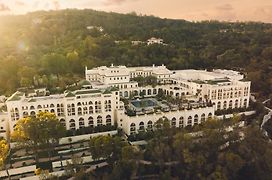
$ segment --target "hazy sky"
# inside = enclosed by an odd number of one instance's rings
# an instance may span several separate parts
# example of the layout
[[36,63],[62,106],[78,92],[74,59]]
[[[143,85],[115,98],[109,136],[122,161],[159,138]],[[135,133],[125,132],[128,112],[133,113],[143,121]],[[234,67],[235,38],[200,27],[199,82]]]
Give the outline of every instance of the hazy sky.
[[161,17],[191,20],[211,20],[240,21],[255,21],[272,22],[272,0],[0,0],[0,14],[22,14],[30,11],[43,10],[73,8],[80,8],[78,9],[89,8],[99,10],[126,13],[134,11],[138,13],[149,15],[153,15]]

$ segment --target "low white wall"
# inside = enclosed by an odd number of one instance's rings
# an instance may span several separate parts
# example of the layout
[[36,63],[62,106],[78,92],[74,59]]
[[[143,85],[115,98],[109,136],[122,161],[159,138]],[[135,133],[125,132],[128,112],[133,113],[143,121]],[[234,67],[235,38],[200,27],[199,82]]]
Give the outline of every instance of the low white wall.
[[[65,137],[60,139],[59,144],[63,145],[66,144],[70,143],[69,140],[70,137],[72,140],[72,142],[76,142],[84,140],[88,140],[91,138],[89,137],[94,137],[104,135],[102,136],[107,135],[112,135],[110,136],[117,134],[117,130],[112,130],[114,131],[101,132],[97,133],[87,134],[75,136]],[[17,146],[17,143],[15,142],[11,143],[10,144],[11,148],[13,148]]]
[[[247,111],[245,112],[237,113],[236,115],[240,115],[244,114],[246,116],[252,115],[256,113],[256,111]],[[234,114],[228,114],[224,115],[216,116],[217,118],[221,120],[222,119],[224,119],[224,117],[227,118],[231,118],[235,115]]]
[[[86,163],[92,162],[93,160],[91,156],[85,156],[87,157],[82,157],[83,161],[83,164]],[[53,162],[52,165],[53,168],[61,167],[61,161],[55,161],[57,162]],[[62,162],[63,166],[67,166],[67,162],[72,163],[72,160],[70,159],[66,160],[63,160]]]
[[70,142],[76,142],[84,140],[90,140],[90,137],[103,136],[108,135],[112,135],[110,136],[117,134],[117,130],[112,130],[114,131],[110,131],[97,133],[88,134],[75,136],[65,137],[60,139],[59,144],[61,144],[61,145],[70,143],[69,139],[71,138],[73,140]]
[[[10,169],[8,170],[10,175],[17,175],[25,173],[33,172],[33,174],[36,169],[36,165],[31,165],[33,166],[27,166],[18,168]],[[7,175],[6,171],[5,170],[1,170],[3,171],[0,171],[0,177],[6,177]]]
[[143,140],[139,141],[130,142],[131,144],[132,145],[146,145],[147,143],[147,141]]

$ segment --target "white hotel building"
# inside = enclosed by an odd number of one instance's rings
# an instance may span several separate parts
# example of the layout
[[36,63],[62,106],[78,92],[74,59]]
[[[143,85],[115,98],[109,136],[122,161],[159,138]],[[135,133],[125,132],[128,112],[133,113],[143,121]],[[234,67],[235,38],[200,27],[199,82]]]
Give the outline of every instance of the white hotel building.
[[[112,66],[108,67],[104,66],[85,70],[86,80],[90,82],[89,88],[78,90],[71,92],[66,91],[62,94],[54,95],[47,95],[40,93],[27,94],[18,91],[6,100],[8,115],[8,126],[12,132],[17,120],[23,117],[30,115],[34,116],[40,111],[47,111],[55,113],[60,121],[67,129],[78,129],[82,127],[92,127],[102,125],[112,125],[116,122],[119,128],[121,128],[129,135],[147,129],[151,129],[154,123],[160,118],[167,117],[171,122],[172,126],[180,127],[191,126],[198,124],[204,121],[208,118],[214,116],[215,110],[232,108],[249,107],[250,87],[250,81],[243,81],[244,76],[235,71],[223,70],[215,70],[211,72],[204,70],[184,70],[172,71],[163,66],[138,67]],[[146,113],[142,115],[128,116],[123,103],[119,98],[146,97],[154,97],[160,92],[176,97],[186,99],[197,102],[210,102],[214,105],[196,106],[186,109],[171,110],[167,112]],[[151,86],[139,87],[137,82],[132,79],[139,76],[155,76],[160,83],[154,87]]]

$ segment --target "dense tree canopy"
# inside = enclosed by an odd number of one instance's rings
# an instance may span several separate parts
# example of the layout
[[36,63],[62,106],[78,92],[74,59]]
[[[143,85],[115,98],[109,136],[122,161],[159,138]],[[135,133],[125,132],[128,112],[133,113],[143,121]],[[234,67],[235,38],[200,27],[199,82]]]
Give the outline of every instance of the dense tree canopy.
[[23,146],[28,147],[32,149],[36,156],[36,161],[38,161],[38,151],[43,148],[49,148],[49,150],[52,146],[57,144],[59,139],[65,135],[65,128],[59,121],[54,113],[46,112],[39,112],[36,117],[31,116],[24,118],[21,119],[17,121],[14,131],[11,135],[12,139],[13,140],[17,142]]
[[[0,64],[0,93],[11,94],[17,87],[47,87],[53,89],[57,87],[65,88],[65,84],[73,83],[66,79],[76,80],[84,74],[84,66],[91,68],[95,66],[115,64],[123,64],[129,66],[166,64],[171,69],[198,68],[234,68],[248,73],[248,77],[253,83],[252,89],[262,95],[268,95],[272,90],[272,61],[272,28],[271,24],[249,22],[245,23],[233,23],[212,21],[194,22],[189,22],[182,20],[161,19],[153,16],[138,16],[134,14],[126,14],[108,13],[89,10],[61,10],[63,11],[38,12],[30,13],[26,15],[16,16],[0,17]],[[169,45],[153,45],[147,46],[146,44],[132,45],[130,41],[135,40],[145,41],[153,36],[163,39]],[[103,27],[103,32],[96,28],[86,28],[90,27]]]

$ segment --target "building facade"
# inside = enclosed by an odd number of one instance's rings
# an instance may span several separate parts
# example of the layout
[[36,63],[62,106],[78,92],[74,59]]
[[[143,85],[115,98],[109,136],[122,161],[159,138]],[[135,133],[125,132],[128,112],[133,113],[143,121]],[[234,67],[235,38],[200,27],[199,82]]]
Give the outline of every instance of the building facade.
[[28,97],[25,93],[19,92],[14,93],[6,102],[8,113],[9,121],[8,121],[11,132],[12,132],[15,126],[16,122],[20,119],[24,117],[30,116],[34,116],[41,111],[47,111],[53,113],[55,113],[60,122],[65,126],[67,130],[72,129],[78,129],[84,127],[92,127],[102,125],[113,125],[115,117],[115,110],[123,109],[123,103],[119,99],[119,93],[116,89],[112,88],[108,88],[103,90],[93,89],[83,89],[72,92],[66,92],[62,94],[56,95],[43,96],[35,97]]
[[[28,116],[34,116],[41,111],[46,111],[54,113],[67,130],[72,129],[79,129],[83,127],[93,127],[103,125],[112,125],[117,122],[118,127],[123,129],[128,135],[152,128],[155,122],[161,118],[166,118],[170,120],[172,126],[180,127],[191,126],[198,124],[215,115],[216,110],[239,108],[246,108],[249,106],[250,88],[250,82],[244,80],[244,76],[238,72],[229,70],[215,70],[211,71],[201,70],[186,70],[170,71],[165,65],[158,66],[138,67],[112,66],[109,67],[103,66],[88,70],[86,67],[85,73],[86,79],[90,84],[88,87],[74,91],[66,91],[62,94],[52,95],[36,91],[29,93],[25,93],[18,91],[8,98],[5,103],[7,107],[7,112],[5,115],[8,125],[6,130],[3,125],[3,132],[8,130],[12,132],[17,121],[22,118]],[[172,110],[165,112],[146,113],[141,115],[129,116],[124,105],[123,99],[155,97],[159,94],[164,94],[175,98],[186,99],[191,107]],[[133,79],[140,76],[145,77],[152,76],[156,77],[158,84],[154,86],[149,85],[140,87]],[[208,103],[211,104],[203,106]]]

